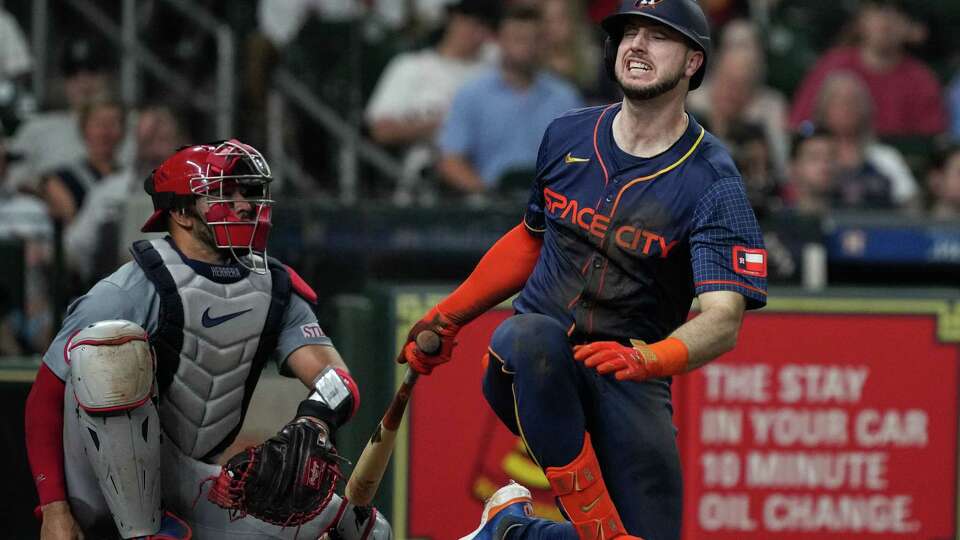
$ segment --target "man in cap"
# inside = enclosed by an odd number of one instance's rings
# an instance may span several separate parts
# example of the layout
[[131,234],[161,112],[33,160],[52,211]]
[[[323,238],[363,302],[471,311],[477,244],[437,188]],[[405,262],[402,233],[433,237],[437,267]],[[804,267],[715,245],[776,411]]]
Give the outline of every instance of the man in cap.
[[[731,155],[683,109],[687,92],[701,84],[711,47],[706,16],[694,0],[627,0],[602,23],[608,37],[604,55],[607,69],[624,93],[622,103],[571,112],[550,124],[540,146],[535,177],[523,222],[504,236],[486,254],[468,279],[415,325],[399,359],[424,374],[448,360],[460,327],[519,291],[514,314],[497,328],[490,341],[483,389],[487,401],[507,427],[523,438],[531,456],[543,469],[568,524],[531,518],[530,491],[516,483],[503,487],[486,503],[479,528],[463,539],[613,539],[677,540],[680,536],[682,485],[671,403],[671,378],[699,367],[734,347],[745,309],[762,307],[766,300],[766,255],[757,223]],[[413,339],[427,328],[443,337],[440,354],[424,355]],[[695,296],[701,313],[688,321],[688,313]]]
[[[332,493],[340,473],[333,444],[334,431],[350,419],[359,404],[358,388],[329,338],[324,335],[309,304],[316,301],[316,294],[294,271],[265,254],[271,225],[270,170],[261,153],[236,139],[181,148],[153,171],[144,183],[156,210],[143,226],[143,232],[169,232],[167,238],[133,243],[133,260],[102,280],[69,307],[63,326],[47,351],[27,402],[26,434],[28,454],[41,501],[42,540],[101,535],[124,538],[187,539],[194,533],[204,539],[318,537],[329,529],[350,540],[390,539],[389,525],[374,508],[357,509]],[[216,463],[238,434],[261,371],[271,357],[283,374],[300,380],[312,391],[280,433],[257,448],[280,443],[290,451],[272,455],[240,453],[227,464],[248,459],[253,469],[280,456],[280,469],[301,465],[309,467],[278,494],[279,499],[314,488],[330,487],[322,504],[294,516],[302,526],[283,527],[291,522],[262,521],[246,514],[241,494],[254,498],[242,483],[247,477],[224,477]],[[315,451],[320,446],[327,460],[300,461],[298,450]]]

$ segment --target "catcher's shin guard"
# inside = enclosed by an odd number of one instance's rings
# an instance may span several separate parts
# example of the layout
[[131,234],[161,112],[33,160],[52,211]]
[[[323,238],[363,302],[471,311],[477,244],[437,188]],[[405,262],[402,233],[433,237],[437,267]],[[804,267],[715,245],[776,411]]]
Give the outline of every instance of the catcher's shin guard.
[[606,540],[616,538],[632,538],[627,536],[623,524],[607,491],[589,434],[585,432],[583,447],[579,455],[569,464],[559,467],[548,467],[544,472],[563,510],[574,526],[581,540]]
[[77,402],[77,415],[82,428],[85,451],[122,539],[156,534],[161,527],[160,496],[160,424],[154,398],[154,358],[144,330],[136,324],[126,321],[102,321],[84,328],[71,339],[67,349],[71,367],[71,386]]

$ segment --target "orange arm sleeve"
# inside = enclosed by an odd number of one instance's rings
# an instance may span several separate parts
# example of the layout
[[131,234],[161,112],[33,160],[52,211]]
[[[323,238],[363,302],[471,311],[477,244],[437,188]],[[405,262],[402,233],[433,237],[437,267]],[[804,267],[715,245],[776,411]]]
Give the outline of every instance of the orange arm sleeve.
[[521,290],[537,263],[543,242],[542,238],[531,235],[522,222],[498,240],[482,258],[468,278],[449,296],[437,306],[440,312],[459,325],[465,324]]

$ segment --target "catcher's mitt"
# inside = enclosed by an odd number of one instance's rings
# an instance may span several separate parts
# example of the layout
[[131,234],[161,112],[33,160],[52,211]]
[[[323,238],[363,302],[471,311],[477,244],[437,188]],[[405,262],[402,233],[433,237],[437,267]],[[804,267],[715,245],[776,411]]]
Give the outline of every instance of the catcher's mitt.
[[231,519],[239,519],[249,514],[263,521],[282,526],[298,526],[318,516],[330,502],[338,481],[342,475],[336,450],[330,440],[329,431],[325,424],[313,418],[299,417],[286,425],[277,435],[232,457],[223,467],[208,495],[209,500],[230,511]]

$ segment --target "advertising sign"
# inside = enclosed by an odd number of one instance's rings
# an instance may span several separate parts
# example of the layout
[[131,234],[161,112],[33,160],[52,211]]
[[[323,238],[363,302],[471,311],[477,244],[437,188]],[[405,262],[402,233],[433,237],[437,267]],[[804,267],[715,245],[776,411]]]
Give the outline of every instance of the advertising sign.
[[[779,299],[768,310],[747,314],[736,349],[709,365],[674,380],[675,417],[684,475],[684,540],[752,540],[903,539],[942,540],[955,537],[957,506],[958,349],[960,318],[951,303],[943,301],[805,299]],[[483,500],[512,477],[533,490],[537,515],[561,520],[543,474],[526,454],[521,442],[504,428],[483,399],[481,359],[495,327],[512,312],[507,308],[489,312],[463,329],[453,361],[418,383],[409,415],[409,429],[396,484],[395,511],[402,510],[398,538],[433,539],[459,538],[477,526]],[[410,297],[406,305],[411,315],[398,318],[398,338],[433,302]]]
[[739,540],[779,538],[784,540],[908,538],[929,540],[954,538],[956,502],[957,410],[957,346],[938,341],[936,319],[928,316],[767,314],[750,316],[734,352],[678,380],[674,390],[685,482],[684,539]]

